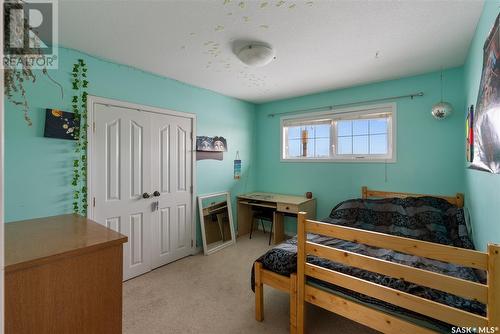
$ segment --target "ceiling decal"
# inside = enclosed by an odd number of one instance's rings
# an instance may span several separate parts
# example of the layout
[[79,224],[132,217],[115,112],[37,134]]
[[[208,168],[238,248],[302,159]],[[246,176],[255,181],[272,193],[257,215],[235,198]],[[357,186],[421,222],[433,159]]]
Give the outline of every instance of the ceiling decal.
[[[100,58],[251,102],[258,103],[426,73],[445,68],[462,66],[482,9],[482,1],[352,1],[312,0],[231,0],[149,1],[146,7],[143,1],[128,1],[126,6],[116,6],[116,1],[101,1],[74,0],[59,2],[60,44],[67,48],[81,51]],[[248,67],[234,55],[251,42],[269,44],[276,52],[277,60],[264,67]]]
[[[217,44],[212,39],[203,43],[204,49],[203,53],[209,57],[206,62],[204,68],[208,71],[233,73],[233,69],[240,71],[234,72],[237,78],[247,87],[258,88],[261,93],[265,93],[271,89],[266,86],[266,76],[262,74],[262,68],[258,71],[245,66],[234,56],[232,47],[227,45],[234,41],[224,41],[223,36]],[[277,0],[273,1],[251,1],[247,2],[243,1],[227,0],[223,0],[222,5],[228,8],[236,8],[239,13],[250,10],[249,6],[260,9],[264,9],[275,8],[280,11],[283,8],[291,10],[297,7],[297,3],[294,1]],[[220,22],[214,25],[214,32],[219,33],[226,31],[231,31],[231,26],[226,22]],[[270,30],[270,25],[265,22],[259,22],[264,18],[258,17],[255,22],[255,29],[261,30]],[[249,24],[255,21],[248,15],[240,15],[242,23]],[[312,6],[314,1],[302,2],[303,5]],[[228,11],[225,16],[234,16],[235,11]],[[191,32],[189,36],[195,36],[202,33]],[[231,21],[230,24],[238,24],[238,21]],[[182,45],[180,50],[185,50],[186,46]],[[221,55],[225,55],[224,59]],[[214,62],[215,59],[219,59]]]

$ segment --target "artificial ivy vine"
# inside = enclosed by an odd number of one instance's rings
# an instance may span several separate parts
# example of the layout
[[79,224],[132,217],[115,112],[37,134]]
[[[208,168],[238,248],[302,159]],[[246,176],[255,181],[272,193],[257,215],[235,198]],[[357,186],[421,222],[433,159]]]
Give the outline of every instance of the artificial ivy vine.
[[73,212],[81,215],[86,216],[88,207],[87,200],[87,129],[88,125],[87,120],[87,107],[86,109],[88,80],[87,79],[87,67],[83,59],[79,59],[73,66],[72,75],[72,87],[74,94],[72,98],[72,107],[75,120],[79,120],[79,125],[75,127],[75,136],[77,139],[75,150],[75,158],[73,162],[73,177],[72,181],[73,191]]
[[37,81],[37,76],[41,77],[45,76],[53,83],[59,87],[61,92],[61,99],[64,99],[63,87],[54,79],[50,75],[45,65],[39,71],[35,71],[33,65],[38,63],[38,60],[43,57],[39,41],[35,34],[29,34],[28,38],[29,43],[22,42],[25,37],[24,32],[24,28],[30,26],[28,17],[23,15],[28,8],[24,8],[25,0],[13,0],[4,3],[3,20],[10,23],[4,25],[4,36],[9,36],[10,41],[21,41],[23,47],[18,49],[16,58],[19,60],[12,63],[8,61],[9,57],[7,54],[4,58],[4,65],[3,70],[0,74],[4,76],[4,94],[9,101],[22,109],[26,123],[31,127],[32,121],[29,112],[28,98],[25,85],[29,82],[33,84]]

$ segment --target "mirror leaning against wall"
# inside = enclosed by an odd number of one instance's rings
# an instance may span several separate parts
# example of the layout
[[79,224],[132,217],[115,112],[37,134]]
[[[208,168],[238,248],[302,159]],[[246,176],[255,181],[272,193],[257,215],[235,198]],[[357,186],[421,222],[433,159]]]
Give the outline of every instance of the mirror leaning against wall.
[[211,254],[235,243],[235,233],[233,223],[230,196],[229,192],[220,192],[222,193],[217,193],[199,196],[198,201],[203,246],[205,255]]

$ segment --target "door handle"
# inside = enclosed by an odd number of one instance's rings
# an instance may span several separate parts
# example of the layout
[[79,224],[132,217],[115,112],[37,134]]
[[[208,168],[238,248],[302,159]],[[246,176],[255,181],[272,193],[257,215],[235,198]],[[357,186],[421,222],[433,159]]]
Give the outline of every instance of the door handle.
[[156,190],[155,192],[154,190],[153,196],[158,197],[162,194],[160,192]]
[[146,192],[142,194],[142,198],[147,199],[151,197],[151,195]]

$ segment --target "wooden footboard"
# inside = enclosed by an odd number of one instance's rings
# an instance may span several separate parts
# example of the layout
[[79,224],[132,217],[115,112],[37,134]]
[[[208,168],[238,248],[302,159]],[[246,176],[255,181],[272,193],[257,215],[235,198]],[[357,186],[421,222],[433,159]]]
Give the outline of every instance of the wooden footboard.
[[259,262],[254,262],[255,286],[255,317],[257,321],[263,321],[264,319],[263,290],[264,284],[284,292],[289,293],[290,297],[290,333],[296,333],[296,318],[297,296],[297,278],[295,272],[289,277],[283,276],[262,268],[262,264]]
[[[500,245],[488,245],[488,253],[443,245],[358,229],[324,223],[306,219],[305,213],[299,213],[298,232],[297,288],[298,292],[297,317],[297,333],[304,333],[304,302],[308,302],[339,314],[385,333],[429,333],[433,331],[419,327],[414,324],[338,296],[306,284],[305,277],[309,276],[339,286],[456,326],[473,328],[500,327]],[[488,284],[481,284],[359,254],[322,245],[307,241],[307,232],[396,251],[488,271]],[[410,282],[481,302],[487,305],[487,316],[485,317],[368,281],[305,262],[308,254],[313,255],[346,265],[397,278]]]

